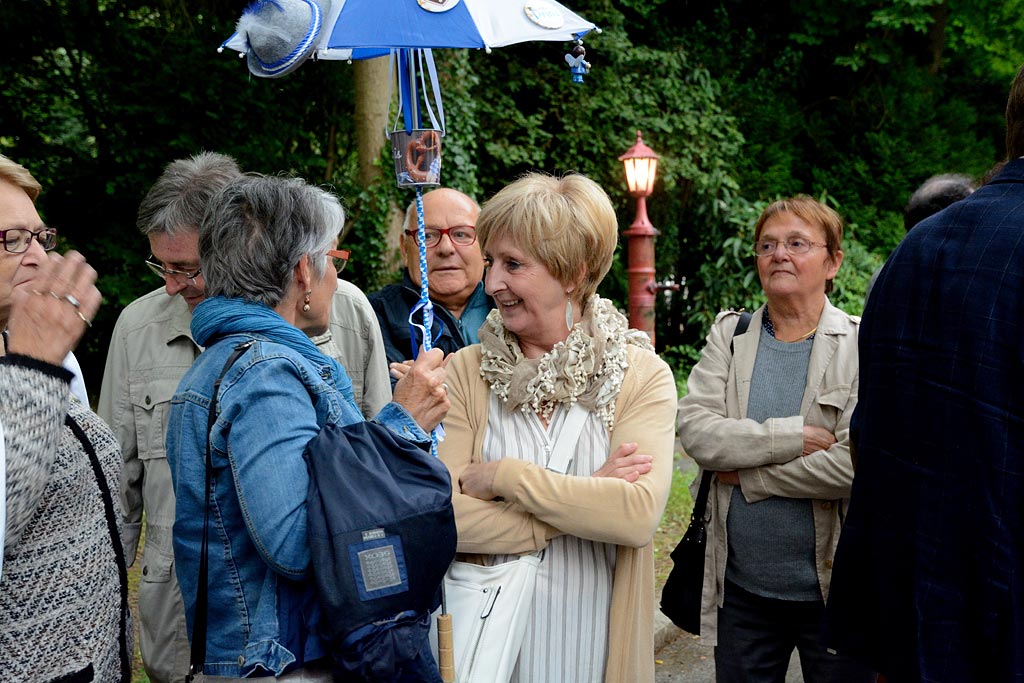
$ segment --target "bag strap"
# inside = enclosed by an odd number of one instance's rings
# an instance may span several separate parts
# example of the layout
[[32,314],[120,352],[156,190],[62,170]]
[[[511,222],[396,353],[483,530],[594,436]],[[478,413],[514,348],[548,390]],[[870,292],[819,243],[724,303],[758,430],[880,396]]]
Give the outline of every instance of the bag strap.
[[[691,516],[691,522],[696,519],[704,517],[713,472],[704,469],[702,476],[694,506]],[[730,342],[730,354],[734,355],[734,343],[735,337],[746,333],[753,315],[749,312],[745,311],[740,313],[740,317]]]
[[556,441],[549,448],[549,457],[546,469],[563,474],[567,472],[570,463],[589,411],[576,402],[571,404]]
[[205,499],[204,520],[196,596],[193,633],[190,660],[190,669],[186,681],[190,683],[203,668],[206,656],[208,616],[208,543],[211,494],[214,485],[211,446],[211,434],[216,422],[219,389],[224,376],[241,355],[255,343],[251,340],[237,345],[228,358],[213,386],[213,392],[209,409],[205,459],[206,472],[205,481]]
[[735,337],[744,334],[747,330],[752,317],[752,313],[746,311],[740,312],[740,317],[731,339],[730,340],[730,355],[734,354],[734,341]]
[[83,429],[70,414],[66,414],[65,423],[80,442],[89,459],[92,471],[98,487],[103,504],[107,527],[111,542],[118,571],[120,587],[120,623],[118,639],[121,676],[118,680],[122,683],[128,683],[131,679],[131,658],[127,644],[127,616],[129,612],[129,594],[127,564],[118,526],[118,522],[109,485],[103,472],[101,463],[91,442]]

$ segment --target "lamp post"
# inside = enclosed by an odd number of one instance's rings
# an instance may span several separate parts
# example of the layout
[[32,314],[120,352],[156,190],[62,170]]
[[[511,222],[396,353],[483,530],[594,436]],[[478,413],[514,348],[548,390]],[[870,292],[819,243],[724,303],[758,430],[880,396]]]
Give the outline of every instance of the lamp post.
[[646,208],[646,199],[652,192],[656,176],[658,155],[643,143],[641,133],[638,129],[636,143],[619,158],[624,164],[629,193],[638,200],[635,221],[622,233],[628,237],[628,247],[629,323],[631,327],[646,332],[654,343],[655,295],[658,290],[655,279],[654,239],[659,233],[649,221]]

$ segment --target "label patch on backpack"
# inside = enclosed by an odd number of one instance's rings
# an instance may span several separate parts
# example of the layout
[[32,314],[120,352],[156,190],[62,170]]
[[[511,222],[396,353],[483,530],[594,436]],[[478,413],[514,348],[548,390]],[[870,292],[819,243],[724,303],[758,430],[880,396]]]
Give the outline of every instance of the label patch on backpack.
[[400,536],[388,536],[381,538],[368,538],[360,543],[350,544],[349,554],[355,576],[360,599],[365,601],[396,594],[408,590],[408,575]]

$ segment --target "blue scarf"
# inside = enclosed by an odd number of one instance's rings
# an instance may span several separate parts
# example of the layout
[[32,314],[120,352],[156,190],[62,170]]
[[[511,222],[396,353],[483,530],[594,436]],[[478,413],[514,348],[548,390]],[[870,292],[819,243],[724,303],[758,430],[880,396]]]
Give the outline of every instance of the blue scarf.
[[331,383],[356,409],[351,381],[342,365],[336,360],[322,353],[306,334],[287,322],[277,313],[265,304],[246,301],[242,299],[217,296],[205,299],[194,310],[191,323],[191,331],[195,342],[204,347],[222,337],[234,334],[257,334],[275,343],[286,346],[299,353],[311,363],[317,366],[327,365],[332,371]]

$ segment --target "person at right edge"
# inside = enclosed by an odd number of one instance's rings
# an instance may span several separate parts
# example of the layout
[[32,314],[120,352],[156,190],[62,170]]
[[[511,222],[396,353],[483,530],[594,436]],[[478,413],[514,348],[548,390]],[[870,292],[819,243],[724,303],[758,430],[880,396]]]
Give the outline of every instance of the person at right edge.
[[860,344],[862,397],[852,423],[856,470],[849,517],[837,550],[834,590],[826,612],[827,645],[871,664],[892,683],[917,682],[978,683],[1024,681],[1024,271],[1024,70],[1021,66],[1011,86],[1005,112],[1007,164],[969,197],[923,221],[902,240],[883,269],[867,306]]
[[733,336],[741,315],[732,311],[719,314],[688,380],[688,394],[679,402],[678,431],[683,450],[705,470],[714,471],[708,501],[708,529],[700,631],[703,643],[713,645],[717,683],[783,683],[794,648],[798,651],[805,683],[873,681],[873,673],[854,660],[829,653],[819,642],[821,621],[829,589],[831,568],[853,476],[848,429],[857,398],[858,372],[857,339],[859,320],[832,306],[827,297],[842,260],[842,219],[830,208],[807,196],[798,196],[769,204],[756,223],[754,241],[756,265],[767,303],[752,313],[747,331]]

